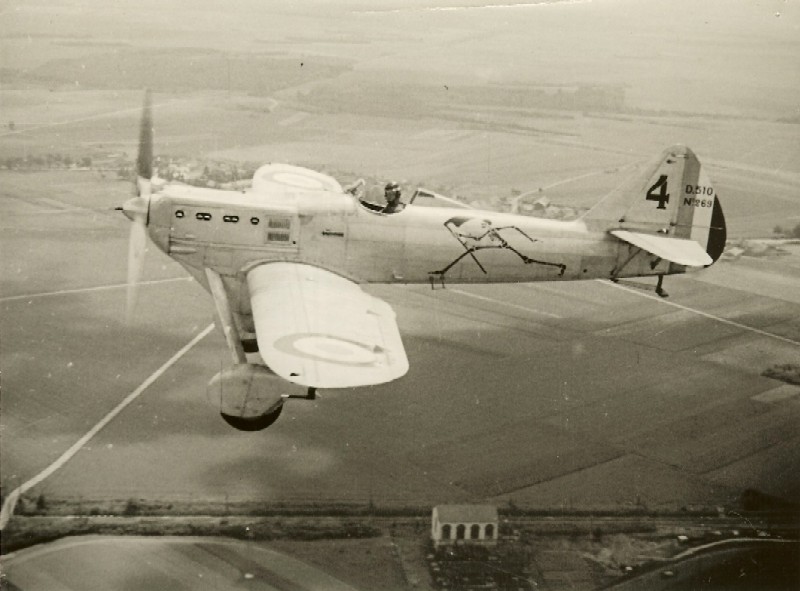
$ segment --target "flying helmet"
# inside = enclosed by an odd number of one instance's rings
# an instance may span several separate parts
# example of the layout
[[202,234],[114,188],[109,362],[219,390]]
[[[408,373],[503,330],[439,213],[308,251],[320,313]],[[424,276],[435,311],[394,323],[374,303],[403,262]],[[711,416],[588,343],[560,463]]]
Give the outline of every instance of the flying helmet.
[[396,195],[399,196],[401,192],[399,184],[393,181],[386,184],[385,189],[385,194],[387,197]]

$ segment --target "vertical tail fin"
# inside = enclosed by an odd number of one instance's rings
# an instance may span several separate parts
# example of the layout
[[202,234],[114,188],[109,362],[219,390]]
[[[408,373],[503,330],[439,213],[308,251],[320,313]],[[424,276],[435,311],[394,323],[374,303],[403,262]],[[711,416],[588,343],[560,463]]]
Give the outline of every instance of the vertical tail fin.
[[583,216],[584,221],[593,229],[610,231],[621,230],[692,240],[697,242],[715,262],[723,252],[726,238],[726,229],[724,217],[718,197],[701,164],[692,150],[684,146],[677,145],[666,150],[639,175],[616,188]]

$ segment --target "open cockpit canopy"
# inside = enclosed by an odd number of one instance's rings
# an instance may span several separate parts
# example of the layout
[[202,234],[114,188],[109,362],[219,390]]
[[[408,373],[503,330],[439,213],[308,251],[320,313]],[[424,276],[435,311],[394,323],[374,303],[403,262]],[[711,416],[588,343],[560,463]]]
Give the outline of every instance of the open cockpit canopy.
[[472,207],[464,203],[449,197],[444,196],[424,188],[418,188],[414,193],[408,203],[416,206],[429,207],[456,208],[473,209]]

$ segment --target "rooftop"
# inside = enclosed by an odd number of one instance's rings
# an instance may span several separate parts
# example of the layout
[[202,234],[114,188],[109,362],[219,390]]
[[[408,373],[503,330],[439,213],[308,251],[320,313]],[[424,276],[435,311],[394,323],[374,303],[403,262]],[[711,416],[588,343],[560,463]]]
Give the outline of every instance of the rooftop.
[[434,513],[438,514],[439,521],[452,523],[459,522],[478,522],[482,523],[498,521],[498,516],[497,507],[490,505],[442,505],[434,507]]

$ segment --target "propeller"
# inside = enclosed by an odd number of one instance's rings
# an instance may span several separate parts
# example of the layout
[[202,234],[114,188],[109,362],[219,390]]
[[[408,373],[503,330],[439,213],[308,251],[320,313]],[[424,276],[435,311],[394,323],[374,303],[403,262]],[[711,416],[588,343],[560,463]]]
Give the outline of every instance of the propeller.
[[126,322],[130,324],[132,319],[138,297],[138,287],[143,273],[144,257],[147,245],[147,227],[151,193],[151,179],[153,175],[153,132],[151,94],[149,88],[145,93],[140,129],[138,153],[136,167],[135,196],[124,203],[121,209],[126,216],[133,222],[131,229],[129,241],[126,310]]

